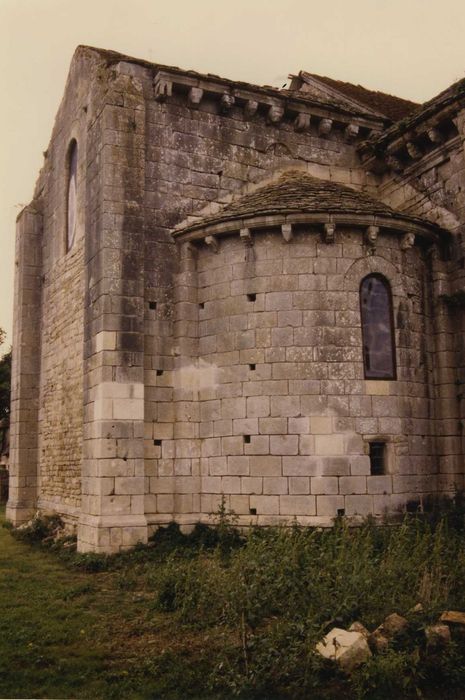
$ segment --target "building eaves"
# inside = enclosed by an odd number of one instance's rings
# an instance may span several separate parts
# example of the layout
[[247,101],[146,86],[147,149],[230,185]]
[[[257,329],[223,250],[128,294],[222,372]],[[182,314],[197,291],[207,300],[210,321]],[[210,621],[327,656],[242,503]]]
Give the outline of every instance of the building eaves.
[[366,194],[338,184],[316,178],[304,172],[292,170],[284,173],[276,180],[240,197],[213,214],[185,222],[175,229],[174,236],[183,235],[216,227],[225,231],[231,229],[230,224],[234,222],[250,222],[254,219],[260,221],[266,221],[278,216],[286,217],[297,222],[305,220],[299,215],[310,215],[309,221],[354,220],[362,220],[370,218],[370,223],[376,223],[376,217],[384,222],[397,220],[417,228],[428,229],[437,235],[439,229],[419,218],[410,216],[395,210],[383,203],[370,197]]
[[187,70],[174,66],[170,66],[132,57],[115,51],[82,45],[77,50],[95,52],[103,59],[107,66],[115,65],[121,62],[126,62],[142,66],[150,70],[154,76],[158,73],[168,74],[186,80],[220,84],[228,91],[240,91],[261,94],[271,99],[275,99],[298,103],[310,110],[313,108],[336,112],[344,116],[346,122],[353,116],[369,121],[378,133],[385,127],[385,121],[382,117],[378,117],[369,110],[365,109],[354,110],[330,100],[317,99],[306,95],[298,90],[281,89],[270,86],[261,86],[241,81],[236,81],[209,73],[202,73],[192,70]]
[[458,81],[421,106],[419,110],[399,121],[394,124],[382,134],[368,139],[367,143],[373,145],[378,149],[383,150],[390,143],[410,132],[429,120],[442,111],[450,107],[460,107],[465,104],[465,79]]

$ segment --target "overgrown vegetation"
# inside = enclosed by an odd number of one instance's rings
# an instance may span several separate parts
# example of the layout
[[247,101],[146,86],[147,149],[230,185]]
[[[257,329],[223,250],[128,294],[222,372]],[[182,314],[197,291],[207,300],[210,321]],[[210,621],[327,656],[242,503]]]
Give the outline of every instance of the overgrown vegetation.
[[[10,350],[0,355],[0,421],[5,420],[8,424],[10,407],[11,372],[11,361],[12,353],[10,347]],[[0,329],[0,348],[5,340],[5,333],[1,327]]]
[[[297,527],[253,528],[245,538],[234,528],[234,517],[222,508],[217,515],[217,528],[199,526],[189,535],[183,535],[175,524],[157,532],[149,546],[113,557],[75,554],[60,544],[50,544],[51,523],[44,540],[62,557],[35,547],[31,553],[57,568],[61,582],[69,576],[69,583],[60,594],[60,606],[65,606],[71,619],[78,608],[92,621],[85,634],[94,637],[100,659],[99,686],[90,684],[84,666],[82,679],[69,684],[61,671],[62,685],[57,685],[55,665],[49,665],[49,676],[55,679],[54,692],[62,697],[108,697],[291,698],[376,700],[384,698],[462,698],[465,681],[465,644],[454,632],[451,643],[433,652],[427,648],[424,631],[446,609],[465,610],[465,552],[463,506],[459,499],[444,516],[445,503],[428,517],[410,516],[399,525],[376,526],[370,521],[353,529],[341,518],[332,529],[321,530]],[[357,619],[372,631],[391,612],[398,612],[409,619],[408,633],[393,641],[386,652],[374,656],[348,677],[315,653],[315,644],[332,626],[347,627]],[[0,693],[11,697],[26,696],[44,697],[33,684],[20,688],[13,696],[7,675],[0,675]],[[0,627],[14,608],[10,606],[0,611]],[[17,551],[30,552],[30,545],[15,543]],[[120,649],[127,650],[132,663],[128,664]],[[419,603],[423,604],[421,612],[411,610]],[[11,587],[10,596],[17,595],[17,588]],[[36,540],[23,532],[20,537]]]
[[[2,355],[0,353],[0,456],[4,452],[8,450],[7,439],[9,426],[10,408],[11,376],[11,368],[12,354],[11,349]],[[0,327],[0,348],[3,345],[6,333]]]

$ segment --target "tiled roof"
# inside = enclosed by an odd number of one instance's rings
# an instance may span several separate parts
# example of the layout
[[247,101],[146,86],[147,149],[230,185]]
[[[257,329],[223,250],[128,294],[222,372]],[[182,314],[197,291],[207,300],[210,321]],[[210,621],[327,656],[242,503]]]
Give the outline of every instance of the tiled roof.
[[371,137],[369,141],[376,144],[381,147],[432,117],[443,109],[456,105],[461,108],[465,101],[465,79],[462,79],[453,84],[430,100],[422,104],[419,109],[412,113],[393,125],[379,136]]
[[188,225],[184,230],[208,226],[222,222],[250,217],[280,214],[303,213],[346,213],[387,216],[419,222],[419,220],[396,211],[381,202],[348,187],[314,177],[302,171],[291,170],[283,173],[277,180],[237,199],[216,213]]
[[420,104],[378,91],[370,90],[360,85],[357,85],[347,82],[335,80],[328,77],[308,73],[309,76],[350,98],[378,112],[394,122],[404,118],[420,108]]
[[307,94],[303,91],[286,89],[265,85],[257,85],[241,81],[232,80],[210,73],[203,74],[193,70],[187,70],[174,66],[168,66],[133,57],[111,50],[88,46],[80,45],[77,50],[90,51],[99,54],[106,64],[110,66],[121,61],[125,61],[154,70],[164,70],[174,74],[190,77],[194,79],[219,82],[228,89],[242,89],[260,93],[276,98],[298,100],[310,107],[321,107],[347,115],[357,114],[367,119],[381,119],[371,113],[365,111],[362,104],[359,109],[350,108],[334,99],[326,99]]

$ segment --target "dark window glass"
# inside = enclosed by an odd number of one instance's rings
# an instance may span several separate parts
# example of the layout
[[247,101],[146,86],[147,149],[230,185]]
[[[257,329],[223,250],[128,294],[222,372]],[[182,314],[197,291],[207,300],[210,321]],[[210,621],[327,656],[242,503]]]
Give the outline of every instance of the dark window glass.
[[370,468],[371,475],[383,475],[385,472],[385,443],[381,442],[371,442],[369,446]]
[[391,293],[388,282],[378,275],[370,275],[362,281],[360,289],[360,299],[363,343],[363,355],[365,378],[370,379],[395,379],[395,355]]
[[67,203],[67,250],[71,249],[74,242],[76,223],[76,209],[77,187],[76,181],[77,179],[77,145],[76,141],[73,141],[69,149],[68,164],[68,180]]

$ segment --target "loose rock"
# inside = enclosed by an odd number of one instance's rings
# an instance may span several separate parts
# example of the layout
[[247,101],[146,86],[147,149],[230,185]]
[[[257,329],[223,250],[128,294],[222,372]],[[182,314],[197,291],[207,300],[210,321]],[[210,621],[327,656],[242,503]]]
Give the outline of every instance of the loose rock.
[[403,617],[395,613],[393,613],[385,618],[384,622],[368,637],[368,642],[372,651],[379,653],[385,651],[389,644],[390,640],[406,631],[409,622]]
[[348,631],[353,631],[361,633],[365,638],[368,638],[370,634],[368,630],[363,624],[358,621],[354,621],[350,626]]
[[446,646],[451,640],[451,634],[448,625],[444,624],[437,624],[425,628],[425,634],[428,648],[433,649],[440,649]]
[[445,611],[440,618],[440,622],[455,625],[465,626],[465,613],[460,611]]
[[333,628],[316,646],[316,650],[325,658],[330,659],[338,663],[342,670],[348,673],[366,661],[372,655],[366,639],[362,633],[355,631],[348,631],[338,628]]

